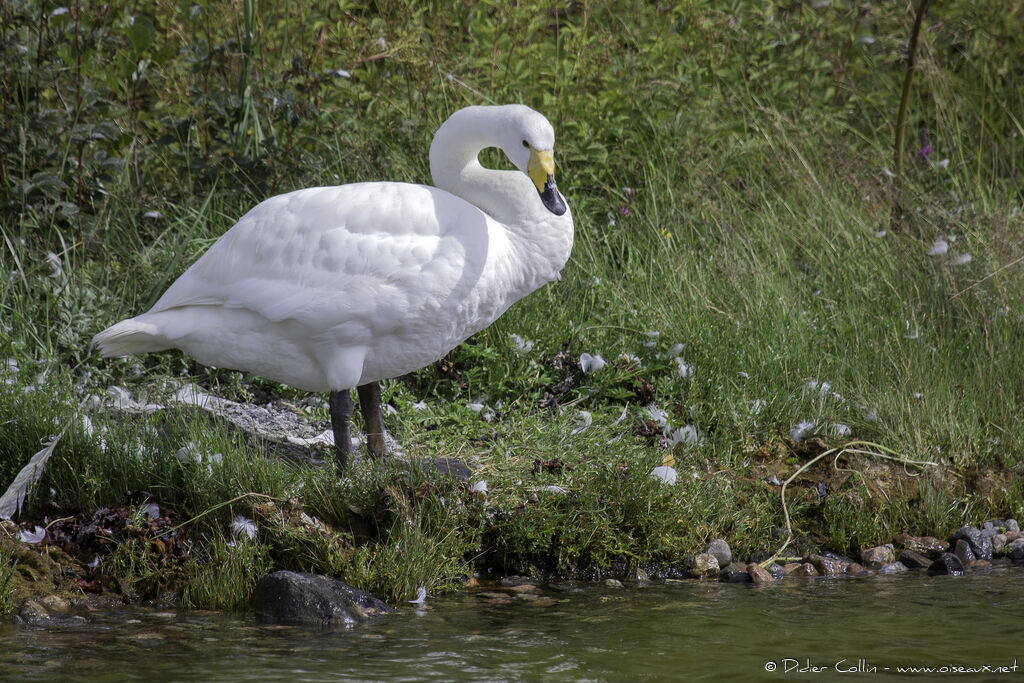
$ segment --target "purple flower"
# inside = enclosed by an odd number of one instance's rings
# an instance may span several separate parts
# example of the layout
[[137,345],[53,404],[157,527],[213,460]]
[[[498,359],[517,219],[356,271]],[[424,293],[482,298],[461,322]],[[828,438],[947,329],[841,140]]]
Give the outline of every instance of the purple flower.
[[922,130],[921,135],[921,146],[917,151],[917,156],[920,161],[924,162],[928,162],[928,157],[932,150],[926,131]]

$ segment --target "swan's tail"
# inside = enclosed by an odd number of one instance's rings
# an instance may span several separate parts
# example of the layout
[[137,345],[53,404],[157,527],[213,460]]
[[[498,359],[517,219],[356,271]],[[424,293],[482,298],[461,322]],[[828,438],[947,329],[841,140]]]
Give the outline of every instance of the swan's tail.
[[119,322],[94,336],[92,343],[100,348],[103,357],[117,357],[164,350],[169,348],[169,343],[154,324],[139,321],[136,317]]

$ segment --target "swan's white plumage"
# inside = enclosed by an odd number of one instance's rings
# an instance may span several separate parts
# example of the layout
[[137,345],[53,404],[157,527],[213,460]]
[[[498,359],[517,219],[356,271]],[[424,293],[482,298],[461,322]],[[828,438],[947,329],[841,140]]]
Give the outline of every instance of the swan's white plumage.
[[[519,104],[497,107],[471,107],[455,112],[436,134],[429,157],[436,187],[392,182],[376,182],[304,189],[270,198],[250,210],[167,290],[150,311],[112,326],[94,337],[104,355],[111,357],[178,347],[204,364],[245,370],[310,391],[340,390],[407,373],[437,360],[473,333],[490,325],[515,301],[556,277],[568,258],[574,233],[570,211],[558,216],[546,209],[526,171],[530,150],[551,150],[555,138],[545,117]],[[522,172],[484,169],[477,160],[479,150],[498,145]]]

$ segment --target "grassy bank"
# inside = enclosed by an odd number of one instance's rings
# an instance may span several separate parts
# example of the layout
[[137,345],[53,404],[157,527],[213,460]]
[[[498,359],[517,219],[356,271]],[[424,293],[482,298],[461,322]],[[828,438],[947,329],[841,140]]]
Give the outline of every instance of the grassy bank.
[[[837,551],[889,540],[901,530],[945,534],[966,522],[1024,514],[1021,242],[1022,66],[1024,12],[1013,2],[944,2],[925,19],[910,102],[901,217],[893,221],[892,143],[912,16],[910,5],[789,5],[688,2],[669,10],[623,3],[414,5],[342,3],[325,10],[244,0],[219,9],[159,2],[146,14],[115,1],[96,11],[13,0],[1,10],[3,49],[0,143],[0,359],[0,485],[4,486],[49,438],[67,427],[23,518],[52,520],[104,507],[158,505],[190,550],[171,568],[147,553],[157,532],[119,539],[101,579],[136,597],[180,594],[189,606],[243,605],[254,578],[271,567],[326,571],[396,600],[453,584],[481,564],[512,571],[553,571],[676,563],[714,537],[725,536],[743,555],[766,556],[781,544],[780,482],[824,450],[855,439],[876,443],[905,459],[938,464],[916,469],[860,454],[822,460],[787,488],[796,533]],[[95,411],[82,423],[87,398],[114,384],[155,395],[171,381],[195,382],[236,401],[286,397],[310,419],[326,421],[326,411],[290,389],[236,373],[204,369],[176,352],[106,363],[87,344],[94,332],[144,308],[247,209],[268,195],[307,186],[375,179],[429,182],[426,152],[432,132],[455,108],[487,102],[523,102],[547,114],[556,129],[558,181],[576,216],[576,247],[562,278],[526,299],[439,364],[388,384],[389,425],[409,456],[451,456],[473,463],[490,489],[486,502],[434,474],[393,464],[360,466],[348,480],[267,459],[209,422],[152,418],[122,420]],[[231,520],[241,513],[258,523],[257,538],[232,545]],[[680,476],[674,487],[647,476],[670,453]],[[21,562],[22,546],[2,538],[0,566]],[[581,353],[600,355],[608,364],[589,374],[578,369]]]

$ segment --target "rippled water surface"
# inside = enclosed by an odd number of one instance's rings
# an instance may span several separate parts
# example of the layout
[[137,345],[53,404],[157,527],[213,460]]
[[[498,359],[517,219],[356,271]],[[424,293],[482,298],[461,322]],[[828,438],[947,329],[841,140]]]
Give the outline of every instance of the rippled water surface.
[[[490,681],[759,680],[884,679],[897,676],[897,667],[915,666],[991,668],[987,673],[917,673],[911,679],[1024,680],[1024,570],[1005,568],[981,575],[927,578],[922,575],[780,583],[763,589],[692,581],[623,589],[589,586],[547,590],[532,596],[496,598],[493,591],[475,591],[429,601],[424,610],[406,609],[367,628],[347,631],[258,625],[251,616],[203,612],[176,613],[139,609],[88,613],[85,626],[58,628],[0,625],[0,680],[107,681]],[[998,672],[998,667],[1011,667],[1019,660],[1017,671]]]

